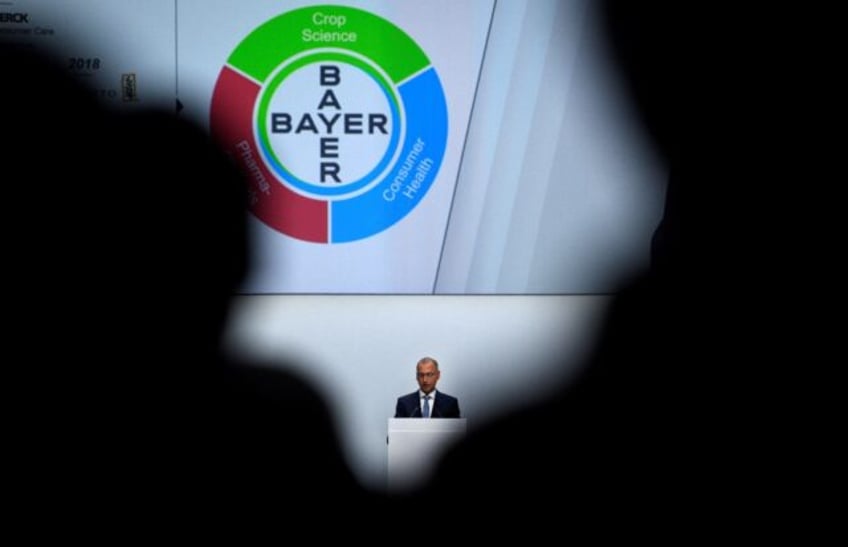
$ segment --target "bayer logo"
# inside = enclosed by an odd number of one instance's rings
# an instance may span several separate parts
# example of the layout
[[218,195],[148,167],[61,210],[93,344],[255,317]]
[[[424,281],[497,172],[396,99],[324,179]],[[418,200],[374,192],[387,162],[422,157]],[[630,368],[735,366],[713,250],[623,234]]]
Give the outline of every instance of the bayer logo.
[[277,232],[308,242],[332,244],[351,242],[371,237],[395,225],[420,204],[436,180],[447,147],[448,113],[446,98],[437,71],[419,45],[401,29],[377,15],[351,7],[322,5],[297,9],[272,18],[252,30],[231,53],[216,82],[210,109],[210,125],[214,135],[247,174],[250,210],[263,222]]
[[302,195],[327,199],[347,199],[366,191],[380,180],[380,176],[389,167],[396,152],[401,133],[400,112],[394,90],[380,70],[364,60],[345,53],[326,51],[301,57],[280,67],[263,89],[256,114],[256,126],[264,157],[269,166],[288,187]]

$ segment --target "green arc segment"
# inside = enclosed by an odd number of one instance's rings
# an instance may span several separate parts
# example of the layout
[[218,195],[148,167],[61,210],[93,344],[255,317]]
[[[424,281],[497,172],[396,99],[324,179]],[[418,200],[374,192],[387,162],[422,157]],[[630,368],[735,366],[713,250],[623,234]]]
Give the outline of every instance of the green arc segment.
[[[255,29],[233,52],[228,60],[228,64],[262,83],[279,66],[279,59],[292,57],[302,52],[317,48],[341,48],[356,52],[368,58],[384,70],[393,83],[397,83],[427,67],[429,62],[423,50],[402,31],[373,14],[354,8],[329,5],[320,5],[298,9],[278,16]],[[303,30],[333,33],[345,33],[349,39],[355,33],[355,40],[345,39],[331,39],[319,42],[303,40]],[[317,23],[328,19],[335,21],[344,20],[342,26]]]

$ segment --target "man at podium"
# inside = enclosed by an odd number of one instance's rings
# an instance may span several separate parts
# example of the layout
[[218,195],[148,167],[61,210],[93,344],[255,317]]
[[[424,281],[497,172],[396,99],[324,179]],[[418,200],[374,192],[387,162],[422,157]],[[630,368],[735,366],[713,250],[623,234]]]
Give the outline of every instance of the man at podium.
[[460,418],[460,411],[457,398],[436,390],[436,385],[440,377],[438,363],[433,357],[423,357],[416,363],[417,380],[420,389],[412,393],[398,398],[396,409],[395,418]]

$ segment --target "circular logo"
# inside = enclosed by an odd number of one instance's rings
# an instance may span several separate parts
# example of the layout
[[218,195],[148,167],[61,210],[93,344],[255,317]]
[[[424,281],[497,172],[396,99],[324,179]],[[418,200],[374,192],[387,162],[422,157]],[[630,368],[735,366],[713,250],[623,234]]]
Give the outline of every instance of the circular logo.
[[438,75],[423,51],[406,33],[386,20],[360,9],[323,5],[299,9],[279,15],[256,28],[235,48],[219,75],[213,93],[209,122],[214,136],[239,163],[249,177],[251,211],[268,226],[293,238],[318,243],[343,243],[367,238],[397,223],[419,204],[436,178],[445,151],[448,125],[446,101]]

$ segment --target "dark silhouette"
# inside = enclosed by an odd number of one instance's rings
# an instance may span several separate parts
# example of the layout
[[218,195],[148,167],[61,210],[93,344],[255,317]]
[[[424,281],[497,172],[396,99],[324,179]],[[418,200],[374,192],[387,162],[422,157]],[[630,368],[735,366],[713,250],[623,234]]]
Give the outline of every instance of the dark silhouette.
[[225,518],[259,509],[273,512],[286,532],[310,526],[303,518],[321,512],[339,513],[352,502],[364,509],[373,497],[362,490],[346,465],[326,404],[312,387],[275,363],[239,363],[226,356],[220,342],[231,297],[249,264],[244,184],[240,173],[202,130],[168,113],[149,111],[123,115],[101,109],[87,88],[68,78],[61,66],[32,49],[0,48],[4,79],[0,94],[7,113],[3,130],[5,213],[4,247],[10,271],[8,287],[18,295],[10,311],[14,381],[9,381],[12,465],[27,484],[23,496],[48,497],[71,513],[84,508],[104,518],[137,519],[145,506],[162,515],[180,515],[185,509],[205,511],[208,518]]
[[[770,455],[761,442],[773,419],[759,405],[766,401],[751,389],[752,363],[772,357],[770,342],[751,331],[770,323],[753,279],[764,270],[757,266],[758,248],[751,247],[751,190],[764,171],[753,168],[761,158],[750,119],[749,86],[755,79],[746,60],[756,39],[744,33],[751,29],[739,14],[684,3],[607,1],[599,4],[614,53],[648,131],[671,168],[665,213],[653,240],[651,269],[627,280],[614,300],[596,349],[580,373],[551,398],[504,417],[475,432],[447,454],[434,480],[420,495],[422,505],[435,504],[446,514],[461,514],[464,527],[503,534],[507,530],[548,538],[550,533],[590,526],[602,534],[630,533],[644,528],[666,537],[685,529],[684,536],[709,530],[724,533],[737,523],[746,523],[748,505],[762,503],[773,489],[763,463]],[[719,499],[721,516],[716,518],[714,502]]]

